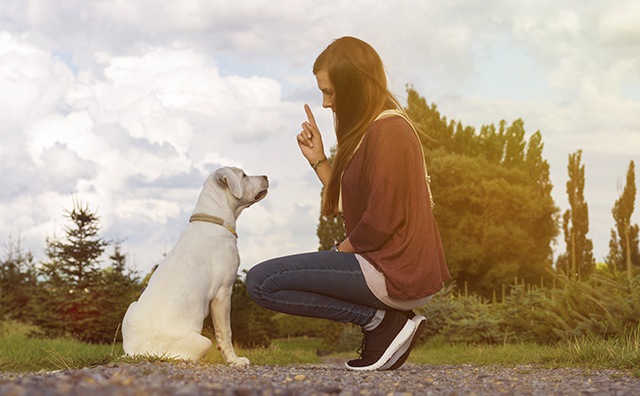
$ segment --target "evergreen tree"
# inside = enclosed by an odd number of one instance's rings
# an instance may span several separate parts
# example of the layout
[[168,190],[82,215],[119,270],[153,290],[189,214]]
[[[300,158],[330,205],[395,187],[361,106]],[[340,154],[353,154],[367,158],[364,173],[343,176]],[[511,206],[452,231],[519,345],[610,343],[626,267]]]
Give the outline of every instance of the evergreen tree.
[[[270,344],[270,340],[277,337],[277,330],[272,320],[274,312],[261,307],[254,302],[246,291],[246,285],[245,280],[247,271],[245,270],[242,275],[238,274],[234,283],[231,298],[231,307],[230,314],[233,342],[245,348],[268,347]],[[215,330],[210,312],[203,322],[203,329],[202,334],[209,337],[215,343]]]
[[22,249],[20,236],[15,242],[10,238],[6,248],[5,255],[0,261],[0,321],[4,318],[28,322],[32,320],[32,297],[36,287],[37,278],[34,258],[32,252],[26,252]]
[[582,151],[578,150],[577,152],[569,155],[568,168],[569,179],[566,184],[567,191],[570,208],[565,213],[563,217],[563,226],[565,242],[567,247],[566,254],[566,263],[565,272],[572,278],[585,279],[592,273],[595,268],[595,263],[592,252],[593,248],[592,241],[586,237],[589,229],[588,210],[588,206],[584,198],[585,174],[585,169],[581,162]]
[[42,263],[42,273],[43,281],[40,285],[40,292],[36,295],[38,308],[37,323],[51,335],[70,335],[80,340],[99,341],[94,336],[99,325],[97,320],[102,314],[100,307],[101,280],[102,276],[99,259],[109,242],[99,237],[99,217],[85,205],[75,201],[72,211],[66,211],[65,216],[72,224],[65,228],[65,240],[48,239],[46,252],[48,260]]
[[612,231],[612,240],[610,243],[610,251],[609,258],[616,269],[627,272],[628,279],[632,278],[632,268],[640,266],[640,256],[638,246],[638,224],[631,225],[631,219],[634,209],[634,204],[636,197],[635,172],[634,162],[631,161],[627,172],[626,183],[620,197],[615,203],[612,212],[615,222],[616,229]]
[[97,342],[110,342],[113,340],[122,341],[121,332],[118,331],[125,313],[129,305],[138,298],[143,288],[137,271],[130,269],[127,263],[126,255],[122,251],[122,241],[115,241],[113,252],[109,257],[111,265],[101,271],[99,281],[94,285],[97,307],[103,314],[95,317],[91,329],[91,333],[85,333],[84,337]]
[[44,263],[45,273],[68,286],[78,289],[83,289],[93,284],[100,271],[100,257],[109,243],[98,236],[99,230],[99,217],[86,206],[74,201],[74,208],[70,211],[66,211],[65,217],[71,221],[71,226],[65,227],[66,240],[47,239],[47,255],[50,260]]

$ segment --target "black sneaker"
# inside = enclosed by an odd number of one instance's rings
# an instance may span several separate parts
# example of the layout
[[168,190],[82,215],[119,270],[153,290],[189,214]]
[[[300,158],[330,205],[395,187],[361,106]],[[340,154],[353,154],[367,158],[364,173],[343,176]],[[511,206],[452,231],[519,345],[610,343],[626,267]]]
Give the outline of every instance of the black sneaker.
[[415,322],[406,318],[403,314],[393,311],[386,311],[385,316],[376,329],[369,331],[363,331],[364,336],[361,348],[359,350],[360,358],[348,361],[345,366],[351,370],[377,370],[387,363],[392,357],[411,337],[414,333],[417,326]]
[[412,349],[422,333],[426,330],[426,318],[421,315],[415,315],[411,320],[416,323],[416,330],[411,336],[392,357],[389,361],[382,366],[379,370],[395,370],[402,366],[406,361]]

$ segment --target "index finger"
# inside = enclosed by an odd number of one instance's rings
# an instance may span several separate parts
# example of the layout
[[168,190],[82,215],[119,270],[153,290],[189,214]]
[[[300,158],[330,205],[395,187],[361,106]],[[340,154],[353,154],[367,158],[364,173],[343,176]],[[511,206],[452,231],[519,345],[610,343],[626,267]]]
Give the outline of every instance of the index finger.
[[304,107],[306,114],[310,123],[315,126],[317,127],[317,125],[313,114],[308,104],[305,104]]

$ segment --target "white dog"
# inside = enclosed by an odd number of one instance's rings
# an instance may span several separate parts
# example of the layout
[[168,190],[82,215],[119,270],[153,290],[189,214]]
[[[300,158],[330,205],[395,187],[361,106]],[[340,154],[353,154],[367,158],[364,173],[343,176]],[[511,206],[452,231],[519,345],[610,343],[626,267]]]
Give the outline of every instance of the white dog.
[[241,169],[225,167],[213,172],[205,181],[189,224],[175,246],[160,263],[151,277],[148,285],[138,300],[130,305],[124,317],[122,328],[124,352],[128,355],[151,355],[196,360],[205,356],[212,346],[212,342],[201,334],[204,319],[211,312],[218,346],[227,362],[232,365],[245,365],[250,363],[247,358],[237,356],[233,350],[230,321],[230,298],[240,261],[235,230],[236,219],[243,210],[267,196],[268,180],[266,176],[247,176]]

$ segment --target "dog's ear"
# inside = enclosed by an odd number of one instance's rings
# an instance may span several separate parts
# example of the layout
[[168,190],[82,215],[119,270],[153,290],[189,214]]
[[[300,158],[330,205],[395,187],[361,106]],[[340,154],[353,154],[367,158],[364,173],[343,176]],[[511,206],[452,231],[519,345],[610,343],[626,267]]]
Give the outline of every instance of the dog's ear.
[[242,192],[241,181],[238,177],[235,172],[228,168],[222,168],[215,172],[215,179],[218,184],[223,187],[228,187],[235,198],[239,199],[242,197]]

